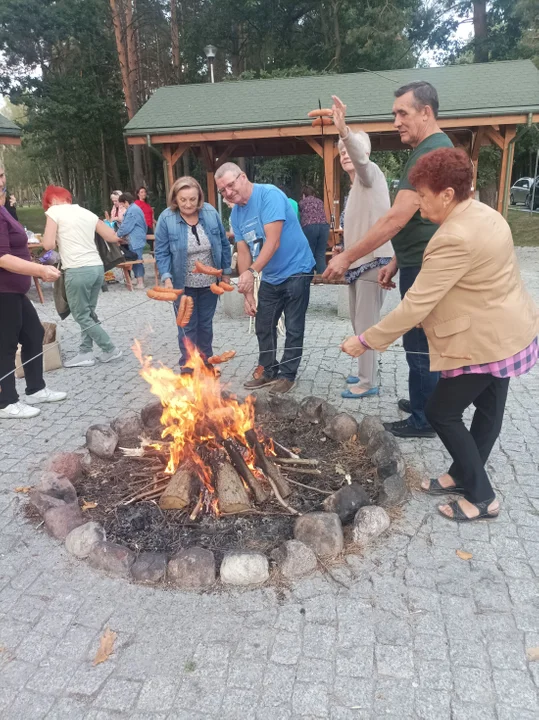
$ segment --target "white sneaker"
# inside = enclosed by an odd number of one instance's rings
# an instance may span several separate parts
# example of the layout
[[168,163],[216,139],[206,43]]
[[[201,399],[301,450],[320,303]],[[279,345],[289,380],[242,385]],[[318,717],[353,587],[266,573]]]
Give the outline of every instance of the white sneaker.
[[111,361],[119,359],[123,354],[121,350],[117,348],[113,348],[109,353],[103,352],[99,355],[97,357],[98,360],[103,363],[107,363]]
[[79,353],[73,358],[69,360],[64,363],[64,367],[70,368],[77,367],[87,367],[95,365],[95,359],[92,353]]
[[6,408],[0,409],[0,418],[7,419],[26,419],[34,417],[40,414],[40,409],[31,407],[19,401],[9,405]]
[[59,402],[65,400],[67,396],[67,393],[62,391],[53,391],[46,387],[45,388],[31,395],[26,395],[26,402],[28,405],[32,405],[40,403],[48,403]]

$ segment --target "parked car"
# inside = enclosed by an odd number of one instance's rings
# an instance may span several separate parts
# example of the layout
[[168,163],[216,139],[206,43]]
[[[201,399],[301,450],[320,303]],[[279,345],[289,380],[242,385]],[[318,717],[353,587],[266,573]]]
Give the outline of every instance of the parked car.
[[529,190],[525,202],[527,208],[531,208],[532,198],[533,195],[533,210],[537,210],[539,207],[539,176],[535,181],[535,192],[533,192],[533,186],[532,184]]
[[533,178],[525,177],[516,181],[510,190],[510,204],[513,205],[521,203],[525,203],[531,188],[533,180]]

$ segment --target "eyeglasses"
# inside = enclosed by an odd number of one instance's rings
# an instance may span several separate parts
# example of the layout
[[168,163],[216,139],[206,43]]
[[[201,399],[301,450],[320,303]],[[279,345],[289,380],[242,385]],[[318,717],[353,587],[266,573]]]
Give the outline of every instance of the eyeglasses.
[[239,178],[243,173],[239,173],[234,179],[234,180],[230,182],[222,188],[218,190],[219,195],[223,195],[229,191],[233,189],[234,186]]

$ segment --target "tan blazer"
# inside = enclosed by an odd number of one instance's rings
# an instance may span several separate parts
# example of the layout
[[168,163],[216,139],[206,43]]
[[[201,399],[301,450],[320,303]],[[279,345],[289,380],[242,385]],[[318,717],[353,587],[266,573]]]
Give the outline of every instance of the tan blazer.
[[514,249],[510,228],[501,214],[476,200],[467,200],[456,206],[431,239],[425,251],[421,270],[415,282],[397,308],[364,334],[366,342],[374,349],[383,351],[395,340],[420,323],[428,337],[431,370],[438,371],[503,360],[526,348],[538,334],[539,317],[536,305],[523,286]]

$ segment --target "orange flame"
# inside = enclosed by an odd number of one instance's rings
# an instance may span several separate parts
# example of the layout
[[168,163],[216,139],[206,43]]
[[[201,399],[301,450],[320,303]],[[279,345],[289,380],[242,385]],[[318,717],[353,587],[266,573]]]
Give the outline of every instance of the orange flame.
[[[246,445],[245,432],[254,427],[254,411],[253,400],[249,397],[242,404],[232,397],[223,398],[220,382],[214,371],[206,366],[202,357],[195,347],[188,343],[189,360],[186,366],[191,372],[180,374],[163,365],[155,367],[151,356],[144,356],[139,342],[135,340],[132,350],[141,364],[140,374],[149,383],[151,392],[159,398],[163,406],[161,422],[164,428],[161,437],[170,441],[170,456],[165,472],[172,475],[183,462],[190,460],[196,465],[201,482],[210,496],[215,493],[210,470],[199,455],[198,449],[202,444],[211,449],[221,449],[220,441],[231,438]],[[218,513],[217,499],[206,502],[217,515]]]

